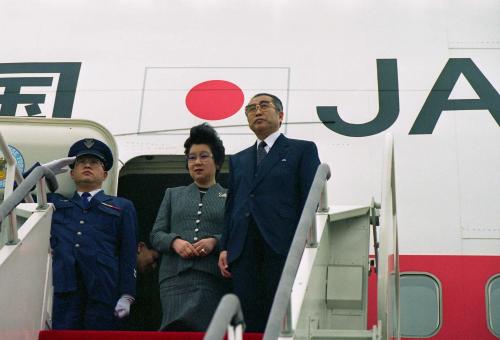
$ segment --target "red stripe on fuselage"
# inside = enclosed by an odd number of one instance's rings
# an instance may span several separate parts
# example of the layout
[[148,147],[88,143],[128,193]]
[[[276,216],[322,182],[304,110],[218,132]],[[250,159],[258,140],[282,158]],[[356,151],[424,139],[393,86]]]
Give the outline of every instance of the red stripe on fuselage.
[[[458,339],[462,340],[497,339],[488,329],[486,315],[486,285],[491,277],[500,273],[500,256],[426,255],[400,255],[400,272],[421,272],[433,274],[441,282],[442,296],[442,314],[441,327],[435,336],[426,339],[439,340],[452,340]],[[369,279],[368,329],[373,327],[377,319],[377,297],[376,292],[377,286],[376,275],[372,274]]]

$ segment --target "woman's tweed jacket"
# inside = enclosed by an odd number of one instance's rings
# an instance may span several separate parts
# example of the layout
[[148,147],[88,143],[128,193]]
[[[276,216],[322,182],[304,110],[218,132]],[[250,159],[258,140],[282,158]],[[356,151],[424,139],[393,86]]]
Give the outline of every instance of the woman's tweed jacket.
[[201,202],[199,188],[193,183],[188,186],[183,187],[167,188],[151,233],[152,246],[163,254],[159,274],[159,281],[172,277],[188,269],[193,269],[220,276],[220,272],[217,265],[219,253],[218,244],[207,257],[196,257],[189,259],[183,259],[172,249],[171,245],[174,239],[178,237],[189,242],[194,243],[202,238],[215,237],[219,244],[224,222],[224,208],[227,194],[227,190],[218,184],[212,185],[204,195]]

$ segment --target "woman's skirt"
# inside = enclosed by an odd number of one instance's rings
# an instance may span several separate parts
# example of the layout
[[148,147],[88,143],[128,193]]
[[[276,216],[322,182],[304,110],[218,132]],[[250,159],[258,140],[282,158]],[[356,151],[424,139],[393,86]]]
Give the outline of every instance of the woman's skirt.
[[216,309],[223,295],[229,292],[229,281],[211,274],[194,270],[188,270],[168,279],[163,280],[160,284],[160,294],[163,313],[163,318],[160,330],[165,331],[206,331]]

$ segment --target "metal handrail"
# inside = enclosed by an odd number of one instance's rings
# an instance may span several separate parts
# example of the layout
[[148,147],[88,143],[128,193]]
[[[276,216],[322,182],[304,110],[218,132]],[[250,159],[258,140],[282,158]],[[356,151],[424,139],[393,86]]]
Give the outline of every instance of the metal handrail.
[[[18,184],[22,183],[23,179],[24,179],[19,169],[16,165],[16,162],[7,144],[4,139],[2,134],[0,132],[0,150],[5,158],[7,165],[7,171],[8,175],[11,171],[14,171],[14,176],[10,175],[5,181],[4,198],[6,198],[10,195],[13,190],[13,181],[15,180]],[[28,194],[24,199],[27,203],[32,203],[34,202],[33,198]]]
[[203,340],[220,340],[224,338],[228,326],[236,327],[241,326],[242,331],[244,327],[244,319],[243,314],[239,300],[235,294],[226,294],[221,300],[216,310],[205,335]]
[[42,194],[39,199],[37,208],[42,209],[46,206],[46,196],[41,179],[45,177],[48,186],[51,191],[56,191],[58,187],[57,179],[52,171],[48,168],[44,166],[40,166],[35,168],[23,182],[4,200],[0,206],[0,223],[8,216],[10,216],[10,221],[7,232],[7,239],[6,244],[13,244],[17,243],[17,227],[15,219],[15,215],[13,211],[17,205],[23,201],[25,197],[29,195],[32,190],[37,184],[40,181],[42,183],[39,187]]
[[[378,309],[377,314],[382,326],[381,330],[383,338],[389,338],[400,339],[400,333],[399,316],[400,304],[399,295],[400,285],[398,245],[397,205],[395,179],[394,137],[389,132],[385,136],[385,141],[382,166],[381,210],[380,227],[381,225],[380,243],[380,259],[377,284],[377,305]],[[391,287],[389,280],[393,281],[393,291],[388,292],[387,287]]]
[[375,202],[374,198],[372,196],[372,200],[370,206],[370,223],[372,227],[374,258],[374,264],[373,268],[375,273],[378,273],[379,253],[379,244],[377,228],[380,224],[378,216],[378,211],[381,207],[380,203]]
[[264,334],[264,340],[273,340],[279,338],[281,328],[288,334],[293,332],[291,325],[291,316],[290,297],[293,285],[306,244],[309,246],[317,246],[317,237],[316,232],[309,229],[316,229],[315,214],[318,211],[324,212],[328,211],[327,192],[327,188],[326,184],[331,175],[329,166],[326,164],[321,164],[317,170],[303,210],[289,251],[273,303]]

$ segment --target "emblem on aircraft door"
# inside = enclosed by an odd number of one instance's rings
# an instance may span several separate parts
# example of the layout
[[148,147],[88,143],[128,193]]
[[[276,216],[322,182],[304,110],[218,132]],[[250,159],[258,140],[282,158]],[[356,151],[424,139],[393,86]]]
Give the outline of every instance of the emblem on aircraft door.
[[[10,145],[8,146],[12,154],[21,173],[24,171],[25,167],[25,162],[23,157],[20,151],[16,148]],[[6,171],[7,167],[7,162],[3,154],[0,151],[0,189],[3,189],[5,186]]]

